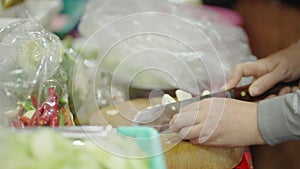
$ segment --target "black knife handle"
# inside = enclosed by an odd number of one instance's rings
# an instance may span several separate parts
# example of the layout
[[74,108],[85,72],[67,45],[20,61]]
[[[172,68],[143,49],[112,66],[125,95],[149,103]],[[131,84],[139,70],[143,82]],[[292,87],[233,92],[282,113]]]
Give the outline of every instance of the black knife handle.
[[235,89],[230,90],[232,97],[235,99],[246,101],[256,101],[264,99],[268,96],[273,94],[277,95],[283,87],[290,86],[288,87],[298,86],[298,81],[299,80],[287,83],[281,82],[277,84],[270,89],[264,93],[258,96],[252,97],[249,93],[248,89],[251,84],[234,88]]

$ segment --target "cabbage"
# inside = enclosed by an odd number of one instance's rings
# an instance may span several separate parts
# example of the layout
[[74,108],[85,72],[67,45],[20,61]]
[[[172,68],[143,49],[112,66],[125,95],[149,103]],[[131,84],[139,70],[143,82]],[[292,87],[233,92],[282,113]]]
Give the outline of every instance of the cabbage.
[[[137,159],[121,157],[110,153],[102,149],[90,140],[84,139],[76,141],[82,144],[74,144],[75,140],[70,140],[51,130],[44,129],[36,132],[18,133],[14,133],[0,132],[0,159],[1,169],[87,169],[99,169],[103,168],[107,169],[111,168],[124,169],[131,169],[135,168],[140,169],[149,168],[149,160],[146,158],[141,158]],[[139,147],[136,142],[129,140],[124,137],[115,134],[105,138],[101,138],[105,142],[109,142],[112,149],[116,148],[119,152],[124,151],[135,151],[143,156],[144,152]]]

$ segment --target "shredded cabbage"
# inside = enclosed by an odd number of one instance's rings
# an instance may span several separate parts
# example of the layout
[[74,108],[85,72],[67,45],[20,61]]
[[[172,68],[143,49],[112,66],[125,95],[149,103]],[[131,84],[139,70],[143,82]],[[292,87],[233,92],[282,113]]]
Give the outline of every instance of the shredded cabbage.
[[[104,150],[100,147],[90,140],[71,140],[64,137],[57,133],[50,130],[40,130],[36,132],[24,133],[14,133],[0,132],[0,159],[1,169],[87,169],[103,169],[101,168],[110,169],[129,169],[136,168],[138,169],[149,168],[149,160],[146,158],[136,158],[138,159],[121,157],[110,153]],[[112,142],[112,143],[118,151],[122,151],[122,146],[124,151],[132,150],[130,151],[137,151],[137,153],[143,153],[140,148],[137,150],[137,142],[123,141],[122,140],[121,136],[115,134],[114,138],[108,138],[108,141]]]

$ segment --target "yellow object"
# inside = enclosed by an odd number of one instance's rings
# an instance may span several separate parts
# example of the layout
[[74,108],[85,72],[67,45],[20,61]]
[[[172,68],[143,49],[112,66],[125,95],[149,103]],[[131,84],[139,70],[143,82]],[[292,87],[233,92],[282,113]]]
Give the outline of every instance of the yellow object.
[[243,97],[247,96],[246,95],[246,92],[244,91],[243,91],[239,94]]
[[2,8],[5,9],[9,8],[10,7],[23,2],[25,0],[2,0]]

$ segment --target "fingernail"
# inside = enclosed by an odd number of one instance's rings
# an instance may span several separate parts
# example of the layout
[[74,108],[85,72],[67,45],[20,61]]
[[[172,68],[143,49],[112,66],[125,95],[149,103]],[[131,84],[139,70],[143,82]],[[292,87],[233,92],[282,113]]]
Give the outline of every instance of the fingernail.
[[198,140],[199,143],[201,144],[207,141],[208,139],[208,137],[206,136],[200,136]]
[[229,88],[230,85],[231,87],[232,79],[228,79],[226,83],[221,87],[221,90],[228,90]]
[[173,125],[174,123],[177,119],[177,114],[173,116],[169,123],[169,126]]
[[260,93],[260,89],[259,88],[255,86],[255,87],[250,88],[249,91],[249,92],[251,96],[255,96],[260,94],[259,91]]
[[183,140],[182,139],[177,133],[175,136],[169,138],[167,143],[177,143]]
[[224,84],[220,89],[223,91],[227,90],[228,86],[227,84]]

